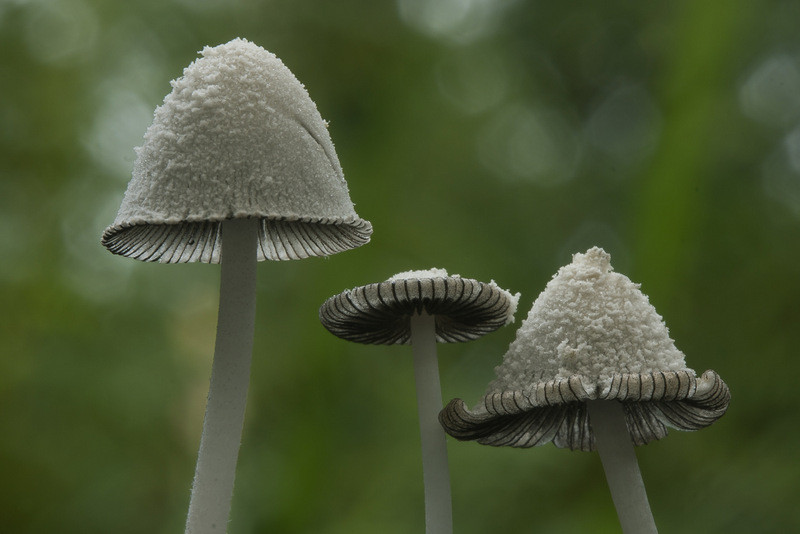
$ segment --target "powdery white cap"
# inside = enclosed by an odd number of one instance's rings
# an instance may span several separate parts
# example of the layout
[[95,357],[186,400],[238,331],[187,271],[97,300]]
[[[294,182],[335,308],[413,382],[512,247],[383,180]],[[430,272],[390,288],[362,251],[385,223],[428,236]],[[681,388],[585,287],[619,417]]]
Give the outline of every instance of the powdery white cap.
[[456,275],[448,275],[446,270],[434,268],[427,270],[406,271],[393,276],[387,281],[350,289],[330,298],[320,307],[319,316],[323,326],[336,336],[347,340],[368,344],[410,344],[410,316],[423,311],[435,317],[436,338],[438,342],[462,342],[476,339],[514,321],[514,317],[520,295],[501,289],[494,281],[486,283]]
[[572,263],[560,269],[536,300],[527,318],[522,324],[501,365],[496,369],[497,379],[489,385],[489,392],[510,389],[523,389],[541,380],[579,375],[601,386],[607,385],[615,374],[644,372],[690,370],[686,367],[683,353],[677,349],[662,318],[636,284],[624,275],[613,272],[610,262],[610,254],[595,246],[584,254],[574,254]]
[[389,281],[395,281],[416,278],[445,278],[449,276],[455,277],[459,277],[461,276],[456,274],[448,275],[447,270],[439,268],[433,268],[425,270],[413,270],[401,272],[394,275],[389,278]]
[[372,231],[370,223],[358,217],[349,196],[347,185],[325,123],[303,85],[275,55],[246,40],[238,38],[220,46],[203,48],[202,55],[184,70],[182,77],[172,82],[172,91],[155,111],[154,119],[137,151],[133,174],[115,221],[103,234],[102,243],[113,252],[147,261],[172,262],[219,262],[219,221],[234,218],[261,218],[258,259],[293,259],[331,254],[366,244]]
[[730,399],[729,389],[714,371],[706,371],[700,379],[685,365],[684,356],[675,346],[662,319],[636,284],[623,275],[613,272],[608,254],[597,246],[582,254],[574,254],[572,263],[560,269],[536,300],[528,316],[519,329],[482,402],[472,411],[459,399],[452,400],[439,417],[448,433],[459,439],[474,439],[484,444],[528,447],[553,441],[559,447],[592,451],[594,441],[583,401],[595,399],[624,401],[629,433],[636,445],[666,436],[666,426],[684,430],[695,430],[709,425],[724,414]]

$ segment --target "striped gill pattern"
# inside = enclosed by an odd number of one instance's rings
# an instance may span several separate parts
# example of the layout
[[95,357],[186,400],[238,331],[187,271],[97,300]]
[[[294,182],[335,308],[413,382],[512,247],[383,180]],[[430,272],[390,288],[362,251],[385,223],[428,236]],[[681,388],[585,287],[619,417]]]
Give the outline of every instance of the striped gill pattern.
[[595,450],[594,438],[584,401],[594,399],[622,401],[625,412],[628,430],[635,445],[642,445],[666,436],[668,426],[680,430],[697,430],[710,425],[724,414],[730,402],[729,388],[715,371],[708,370],[699,379],[688,371],[677,371],[615,375],[606,387],[601,388],[577,375],[538,383],[523,391],[517,390],[488,394],[474,410],[469,410],[462,399],[453,399],[440,414],[440,421],[449,435],[460,440],[475,440],[482,444],[526,448],[545,444],[551,441],[558,447],[586,451]]

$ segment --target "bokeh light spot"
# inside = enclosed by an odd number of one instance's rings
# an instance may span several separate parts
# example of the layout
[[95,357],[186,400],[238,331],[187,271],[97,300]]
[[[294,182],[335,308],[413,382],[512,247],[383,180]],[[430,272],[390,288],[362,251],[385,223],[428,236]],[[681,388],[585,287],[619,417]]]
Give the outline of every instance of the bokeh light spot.
[[612,89],[593,111],[587,122],[585,131],[588,143],[622,163],[636,163],[644,159],[652,153],[657,143],[660,131],[661,116],[659,111],[649,94],[642,86],[634,83],[624,83]]
[[513,3],[513,0],[398,0],[398,9],[401,19],[412,28],[432,37],[440,38],[462,44],[472,42],[485,35],[492,32],[505,8]]
[[511,181],[527,181],[543,186],[552,186],[562,184],[572,179],[578,167],[582,152],[582,145],[574,128],[559,111],[551,108],[535,108],[529,105],[516,103],[506,106],[496,113],[479,139],[478,152],[482,161],[487,168],[502,178]]
[[787,135],[780,146],[768,157],[762,166],[762,183],[766,196],[789,209],[794,216],[800,217],[800,125]]
[[792,122],[800,116],[800,70],[797,60],[787,55],[783,54],[770,57],[757,66],[741,86],[739,96],[742,111],[749,117],[767,124],[781,125]]
[[30,2],[27,8],[27,14],[25,28],[26,45],[33,56],[43,63],[59,63],[87,57],[93,50],[98,28],[98,23],[95,12],[83,0],[44,1]]
[[436,67],[436,74],[439,90],[446,99],[457,108],[468,115],[480,113],[500,103],[506,96],[512,81],[511,67],[507,63],[502,55],[488,48],[483,48],[479,50],[457,51],[441,60]]
[[111,88],[103,95],[90,132],[84,139],[84,145],[91,157],[111,175],[127,182],[129,180],[135,154],[133,147],[141,145],[143,141],[143,136],[152,119],[152,111],[147,103],[135,93],[117,87]]

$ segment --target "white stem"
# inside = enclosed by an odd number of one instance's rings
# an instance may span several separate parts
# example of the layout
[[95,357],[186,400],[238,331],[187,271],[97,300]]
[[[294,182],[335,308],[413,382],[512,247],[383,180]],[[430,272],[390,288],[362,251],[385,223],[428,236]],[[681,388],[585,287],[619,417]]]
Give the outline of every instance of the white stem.
[[426,525],[426,534],[452,534],[452,509],[448,461],[445,434],[438,420],[438,415],[442,408],[442,399],[437,357],[435,333],[435,318],[423,311],[422,314],[414,314],[411,318],[411,337],[421,437]]
[[627,534],[649,534],[657,532],[633,446],[626,424],[623,406],[619,401],[594,400],[587,402],[589,416],[597,447],[606,476],[607,481],[623,532]]
[[221,283],[216,343],[206,410],[186,526],[186,534],[226,533],[243,425],[252,354],[256,296],[256,256],[258,219],[235,219],[222,222]]

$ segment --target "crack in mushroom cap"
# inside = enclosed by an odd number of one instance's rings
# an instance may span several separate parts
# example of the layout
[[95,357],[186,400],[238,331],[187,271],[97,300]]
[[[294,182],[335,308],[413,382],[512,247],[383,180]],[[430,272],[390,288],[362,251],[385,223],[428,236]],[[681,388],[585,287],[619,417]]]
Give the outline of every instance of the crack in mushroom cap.
[[573,263],[560,269],[537,299],[519,330],[483,399],[473,410],[469,410],[461,399],[452,400],[440,414],[440,420],[446,431],[455,438],[498,446],[531,447],[552,441],[558,447],[585,450],[594,450],[594,440],[584,401],[596,399],[622,401],[631,438],[636,446],[665,437],[668,427],[684,430],[696,430],[711,424],[725,413],[730,400],[729,388],[714,371],[706,371],[700,379],[685,364],[683,354],[676,349],[661,318],[637,285],[623,275],[612,272],[609,255],[595,246],[586,253],[573,255]]
[[237,38],[223,45],[203,48],[202,55],[184,70],[182,77],[171,82],[172,90],[157,109],[137,153],[132,176],[115,221],[103,233],[102,242],[111,252],[142,260],[168,263],[201,261],[215,263],[219,262],[221,221],[234,218],[260,218],[258,260],[284,260],[329,255],[368,243],[372,230],[370,223],[357,216],[326,125],[304,87],[277,56],[246,40]]
[[345,291],[326,300],[319,310],[320,321],[327,330],[338,337],[359,343],[392,345],[410,343],[410,316],[424,311],[435,317],[435,333],[437,342],[463,342],[476,339],[514,321],[519,296],[502,289],[494,281],[486,283],[456,275],[448,276],[444,269],[433,269],[428,271],[411,271],[396,275],[385,282],[369,284]]

